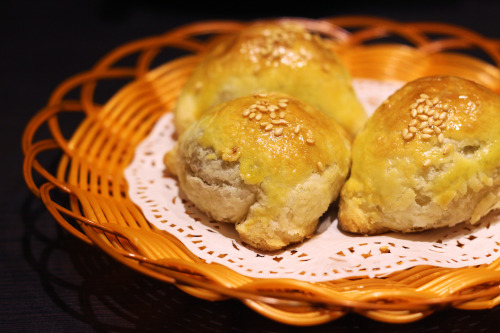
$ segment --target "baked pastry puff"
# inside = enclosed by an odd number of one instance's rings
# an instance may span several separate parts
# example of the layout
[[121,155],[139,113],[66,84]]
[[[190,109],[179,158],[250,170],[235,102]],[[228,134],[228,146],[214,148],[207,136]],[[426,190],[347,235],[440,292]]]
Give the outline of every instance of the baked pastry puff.
[[500,95],[476,83],[459,77],[434,76],[421,78],[408,83],[392,95],[377,109],[354,141],[352,148],[352,167],[350,177],[342,188],[339,206],[339,221],[342,228],[350,233],[377,234],[388,231],[409,232],[456,225],[461,222],[476,223],[483,216],[498,206],[500,183]]
[[214,220],[236,224],[236,229],[243,242],[259,250],[278,250],[292,243],[301,242],[315,231],[319,218],[338,196],[341,187],[347,177],[350,164],[350,140],[342,128],[321,112],[297,99],[281,93],[266,93],[241,97],[218,105],[205,113],[180,136],[175,148],[165,155],[165,166],[178,175],[180,188],[192,203]]
[[202,59],[191,74],[180,93],[174,113],[177,132],[181,133],[206,110],[220,103],[250,94],[271,91],[282,92],[302,100],[331,117],[353,135],[361,129],[367,117],[364,109],[352,88],[350,73],[337,56],[318,35],[314,35],[306,30],[303,25],[292,21],[255,21],[236,34],[218,39],[208,51],[203,55]]

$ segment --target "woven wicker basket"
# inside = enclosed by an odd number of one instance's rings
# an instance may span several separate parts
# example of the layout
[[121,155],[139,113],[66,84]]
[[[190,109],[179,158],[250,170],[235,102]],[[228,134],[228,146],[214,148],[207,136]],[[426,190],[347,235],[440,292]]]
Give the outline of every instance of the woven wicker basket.
[[[133,158],[135,148],[148,134],[158,119],[173,106],[180,89],[208,44],[206,37],[237,31],[247,23],[233,21],[217,21],[188,25],[162,35],[131,42],[115,50],[103,58],[90,70],[65,80],[53,93],[47,105],[35,115],[26,127],[22,143],[25,156],[24,175],[29,189],[40,198],[59,224],[84,242],[94,244],[120,262],[144,274],[175,285],[193,296],[209,300],[238,299],[256,312],[274,320],[291,325],[310,326],[334,320],[351,311],[378,321],[397,323],[416,321],[444,307],[454,307],[462,309],[488,309],[500,304],[500,258],[488,265],[455,269],[421,266],[397,272],[383,278],[357,278],[311,283],[289,279],[259,279],[243,276],[222,265],[206,263],[194,255],[176,238],[151,226],[127,195],[127,185],[123,173]],[[332,45],[355,77],[408,81],[423,76],[437,74],[458,75],[478,82],[500,93],[500,43],[459,27],[433,23],[418,23],[406,24],[373,17],[340,17],[321,20],[301,20],[311,29],[332,39]],[[62,156],[55,171],[43,165],[41,155],[49,151],[59,152]],[[80,114],[77,128],[68,135],[68,129],[59,126],[68,113]],[[103,102],[96,101],[100,87],[112,83],[119,89]],[[162,55],[181,54],[169,60],[161,60]],[[132,66],[123,64],[132,60]]]

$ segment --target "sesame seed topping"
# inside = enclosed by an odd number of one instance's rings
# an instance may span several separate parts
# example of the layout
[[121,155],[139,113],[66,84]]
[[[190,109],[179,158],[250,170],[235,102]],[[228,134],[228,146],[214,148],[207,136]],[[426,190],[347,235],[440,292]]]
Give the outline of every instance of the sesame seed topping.
[[281,127],[276,129],[275,128],[274,135],[276,136],[280,136],[283,132],[283,127]]
[[281,102],[279,102],[278,105],[280,108],[286,108],[287,107],[287,103]]
[[445,122],[447,115],[446,110],[450,109],[448,104],[442,104],[438,97],[430,98],[426,93],[421,93],[415,101],[409,105],[409,110],[411,118],[406,128],[401,131],[402,136],[405,140],[409,140],[418,135],[418,137],[424,140],[428,140],[434,135],[439,136],[446,127]]
[[298,124],[294,129],[294,133],[297,134],[300,132],[301,128],[300,124],[299,126]]
[[251,112],[248,117],[250,118],[248,119],[252,119],[256,116],[255,112]]
[[432,161],[430,159],[426,159],[423,164],[424,167],[427,167],[431,165]]
[[285,116],[285,112],[283,111],[282,111],[279,113],[279,117],[282,118],[286,117]]
[[260,113],[258,113],[255,117],[256,120],[259,121],[262,119],[262,114]]
[[323,164],[320,160],[317,164],[318,170],[321,172],[323,172],[325,169]]
[[260,124],[261,127],[265,127],[270,124],[267,122],[263,122],[261,123]]
[[273,110],[270,114],[270,118],[273,119],[277,118],[276,117],[276,114]]
[[267,131],[269,131],[273,128],[273,124],[268,124],[265,126],[265,130]]

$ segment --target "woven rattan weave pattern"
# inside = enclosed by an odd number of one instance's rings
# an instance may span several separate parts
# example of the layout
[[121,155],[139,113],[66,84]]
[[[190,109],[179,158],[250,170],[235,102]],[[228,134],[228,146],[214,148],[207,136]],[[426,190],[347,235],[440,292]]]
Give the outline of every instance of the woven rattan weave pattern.
[[[420,266],[394,273],[384,278],[355,278],[316,283],[310,283],[289,279],[254,279],[239,274],[222,265],[205,263],[188,251],[180,241],[163,231],[155,230],[129,198],[123,172],[134,156],[134,149],[149,132],[159,117],[172,108],[181,87],[209,43],[205,37],[240,30],[246,23],[230,21],[217,21],[188,25],[161,35],[132,42],[112,51],[88,71],[70,78],[57,87],[46,106],[35,115],[26,127],[22,143],[25,156],[24,173],[27,185],[34,194],[40,198],[59,224],[81,240],[96,245],[115,259],[140,272],[177,286],[193,296],[210,300],[237,299],[264,316],[286,324],[308,326],[335,320],[349,312],[355,312],[375,320],[396,323],[416,321],[444,307],[450,306],[465,309],[487,309],[500,304],[500,258],[489,265],[454,269]],[[302,20],[309,28],[330,38],[332,47],[342,58],[354,77],[407,81],[422,76],[436,74],[453,74],[474,80],[500,93],[500,43],[459,27],[435,23],[401,23],[373,17],[338,17],[321,20]],[[124,81],[115,94],[103,103],[96,102],[96,92],[102,83]],[[68,139],[59,121],[68,113],[76,113],[84,116]],[[41,157],[45,152],[56,152],[62,155],[55,171],[43,165]],[[179,50],[187,54],[154,66],[159,54]],[[136,57],[133,66],[122,65],[122,60],[132,56]],[[46,137],[38,138],[43,127],[49,130]],[[141,95],[140,102],[130,97]],[[76,90],[79,94],[77,98],[71,97]]]

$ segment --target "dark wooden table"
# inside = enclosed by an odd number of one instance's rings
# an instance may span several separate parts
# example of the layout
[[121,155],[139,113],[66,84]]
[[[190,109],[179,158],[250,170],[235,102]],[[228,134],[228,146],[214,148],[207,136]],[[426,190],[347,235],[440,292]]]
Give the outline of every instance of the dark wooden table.
[[27,122],[46,102],[52,90],[67,77],[88,69],[104,55],[116,47],[133,40],[161,33],[190,22],[211,19],[248,19],[282,16],[297,16],[317,18],[351,14],[368,14],[403,21],[438,21],[460,25],[490,37],[500,38],[500,4],[496,1],[447,1],[434,3],[422,0],[416,5],[409,5],[405,2],[377,1],[376,6],[352,1],[339,5],[337,0],[326,2],[311,0],[297,4],[276,5],[271,1],[244,2],[240,10],[236,2],[205,2],[201,5],[188,0],[176,5],[169,1],[66,1],[36,2],[3,0],[0,4],[1,47],[0,52],[0,107],[2,118],[0,122],[1,149],[0,222],[0,332],[7,332],[303,332],[496,332],[500,323],[500,307],[491,310],[469,311],[445,309],[418,322],[402,325],[379,323],[352,313],[331,323],[313,327],[302,328],[286,326],[263,317],[234,300],[210,302],[195,298],[182,292],[175,287],[144,276],[121,265],[96,248],[82,243],[57,225],[40,201],[28,191],[22,176],[21,134]]

